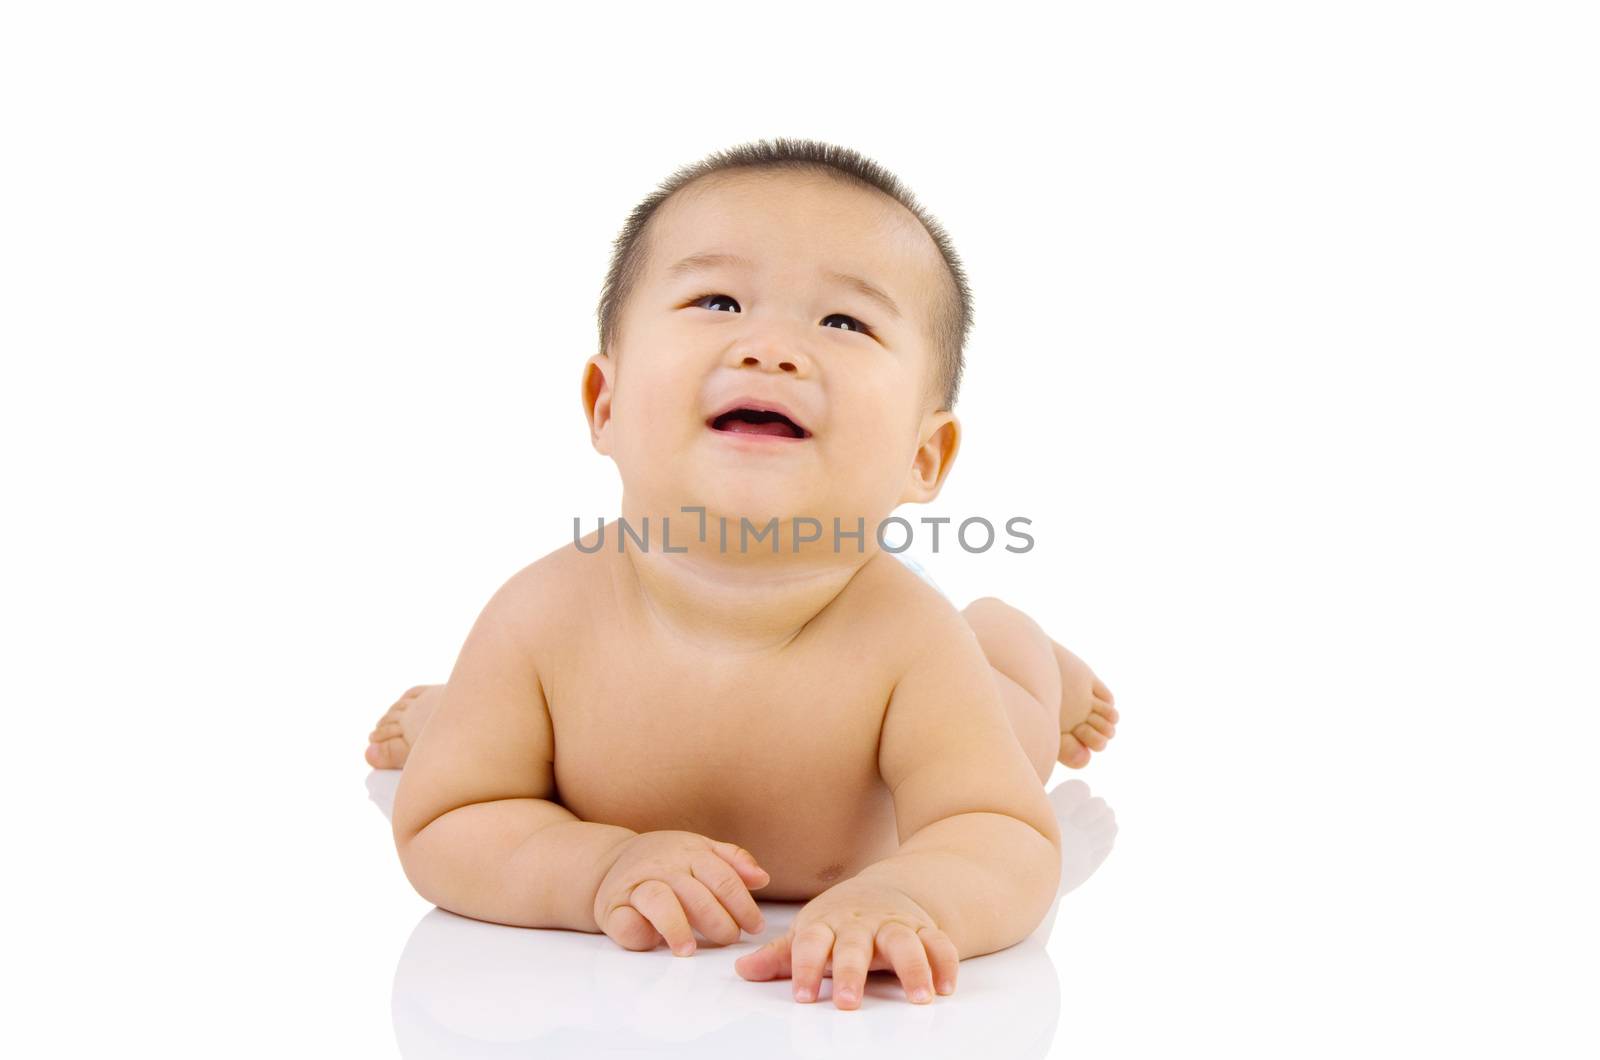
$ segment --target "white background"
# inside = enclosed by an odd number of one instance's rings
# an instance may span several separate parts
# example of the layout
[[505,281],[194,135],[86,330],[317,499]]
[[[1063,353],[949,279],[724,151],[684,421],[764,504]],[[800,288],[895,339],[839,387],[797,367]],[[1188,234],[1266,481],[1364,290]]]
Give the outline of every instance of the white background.
[[[952,234],[977,294],[958,465],[931,515],[1028,514],[1039,545],[1029,555],[940,553],[927,566],[959,604],[988,593],[1020,605],[1107,679],[1125,718],[1113,747],[1080,776],[1116,811],[1117,845],[1093,879],[1063,899],[1047,949],[1061,998],[1051,1051],[1065,1055],[1595,1055],[1597,738],[1596,383],[1600,284],[1595,29],[1581,3],[1075,3],[1044,18],[1032,5],[756,5],[12,4],[0,16],[0,285],[4,538],[6,1008],[13,1053],[394,1055],[398,961],[428,907],[404,882],[360,756],[372,721],[408,685],[443,680],[478,609],[512,571],[570,540],[572,514],[616,513],[615,468],[588,447],[577,395],[610,243],[631,207],[678,165],[759,136],[813,137],[856,148],[898,173]],[[855,1012],[797,1006],[734,975],[731,954],[705,950],[692,961],[728,1008],[763,1000],[781,1032],[743,1041],[746,1052],[826,1055],[912,1008],[886,990]],[[671,1029],[671,1004],[632,1025],[708,1056],[721,1046]],[[979,997],[961,989],[916,1018],[953,1021]],[[536,1053],[514,1025],[499,1056]]]

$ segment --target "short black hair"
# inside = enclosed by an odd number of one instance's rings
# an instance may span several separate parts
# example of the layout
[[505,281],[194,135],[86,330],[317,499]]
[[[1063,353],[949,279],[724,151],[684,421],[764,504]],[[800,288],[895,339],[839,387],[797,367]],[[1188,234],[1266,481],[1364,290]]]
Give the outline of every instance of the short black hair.
[[973,301],[964,270],[945,229],[924,210],[904,184],[878,163],[848,148],[815,140],[779,138],[769,142],[763,139],[720,150],[674,172],[633,209],[616,241],[597,311],[601,352],[610,352],[617,341],[622,307],[644,272],[648,243],[645,237],[650,223],[663,202],[692,182],[717,173],[766,170],[814,172],[883,192],[910,211],[928,232],[944,261],[950,282],[946,295],[939,299],[930,330],[934,343],[935,390],[941,399],[940,412],[954,407],[964,367],[964,349],[973,321]]

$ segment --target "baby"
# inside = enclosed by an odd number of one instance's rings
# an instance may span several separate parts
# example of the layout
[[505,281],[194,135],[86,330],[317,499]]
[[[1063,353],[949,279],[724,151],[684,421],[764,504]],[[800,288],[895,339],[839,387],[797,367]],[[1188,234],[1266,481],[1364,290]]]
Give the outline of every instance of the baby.
[[445,686],[413,687],[378,722],[366,758],[376,768],[401,768],[392,825],[403,870],[421,896],[449,911],[497,923],[604,933],[626,949],[695,952],[695,933],[722,945],[765,929],[754,897],[806,902],[787,933],[735,962],[744,979],[791,978],[795,1000],[813,1001],[830,969],[836,1008],[858,1008],[869,970],[892,970],[914,1003],[953,991],[959,959],[1013,946],[1039,925],[1057,894],[1061,835],[1042,785],[1057,760],[1077,769],[1113,735],[1117,714],[1106,686],[1026,615],[990,596],[961,611],[881,545],[874,530],[899,504],[934,500],[955,460],[961,432],[953,407],[971,309],[963,272],[941,227],[877,164],[834,145],[778,139],[721,152],[676,174],[635,210],[618,240],[600,311],[601,351],[585,363],[581,393],[593,446],[619,467],[627,535],[605,525],[513,574],[478,615]]

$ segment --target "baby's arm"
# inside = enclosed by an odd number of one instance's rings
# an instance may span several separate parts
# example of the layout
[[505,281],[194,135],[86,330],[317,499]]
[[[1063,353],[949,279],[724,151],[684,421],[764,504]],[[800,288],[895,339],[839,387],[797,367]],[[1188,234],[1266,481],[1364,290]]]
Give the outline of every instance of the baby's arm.
[[438,706],[412,749],[395,796],[393,829],[404,872],[419,894],[442,908],[477,919],[519,926],[598,931],[593,911],[598,885],[634,832],[626,828],[582,821],[554,800],[553,727],[531,652],[528,615],[539,614],[536,565],[513,576],[488,602],[467,637]]
[[1053,809],[1013,731],[982,648],[961,616],[953,611],[934,620],[919,655],[893,690],[880,735],[879,772],[893,794],[901,846],[897,853],[865,868],[856,878],[892,885],[925,909],[955,944],[961,958],[993,952],[1020,942],[1041,922],[1055,898],[1060,875],[1060,830]]

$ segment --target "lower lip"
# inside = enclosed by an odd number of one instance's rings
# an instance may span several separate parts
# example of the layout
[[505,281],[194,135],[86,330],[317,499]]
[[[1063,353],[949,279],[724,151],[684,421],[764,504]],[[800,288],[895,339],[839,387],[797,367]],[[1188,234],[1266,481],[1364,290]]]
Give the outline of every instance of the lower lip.
[[708,430],[720,437],[738,442],[756,445],[776,444],[791,445],[797,444],[807,441],[809,437],[796,437],[784,435],[751,433],[720,430],[708,426]]

